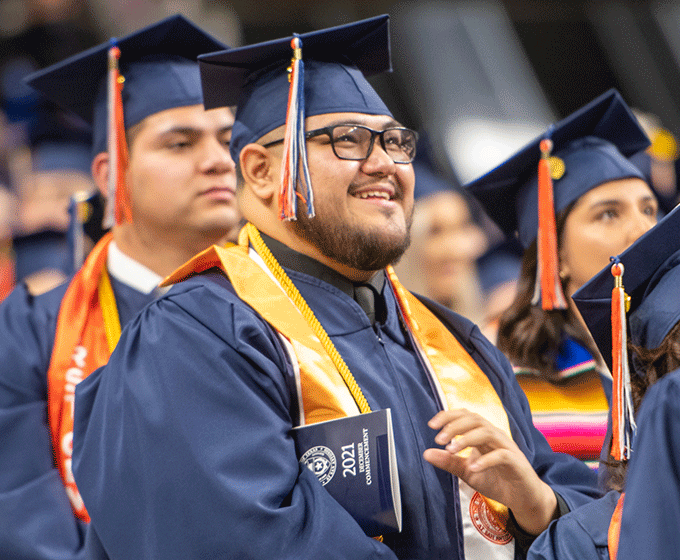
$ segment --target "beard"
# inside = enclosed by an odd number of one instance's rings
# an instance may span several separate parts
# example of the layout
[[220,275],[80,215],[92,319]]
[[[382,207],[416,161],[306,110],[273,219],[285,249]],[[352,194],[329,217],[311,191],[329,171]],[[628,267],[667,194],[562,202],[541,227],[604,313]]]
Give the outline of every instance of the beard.
[[411,243],[410,232],[412,212],[407,216],[405,231],[391,232],[378,228],[366,228],[354,223],[349,223],[330,205],[316,205],[316,215],[312,218],[307,217],[305,205],[299,205],[296,220],[291,223],[297,235],[313,243],[323,255],[345,266],[362,271],[377,271],[397,262]]

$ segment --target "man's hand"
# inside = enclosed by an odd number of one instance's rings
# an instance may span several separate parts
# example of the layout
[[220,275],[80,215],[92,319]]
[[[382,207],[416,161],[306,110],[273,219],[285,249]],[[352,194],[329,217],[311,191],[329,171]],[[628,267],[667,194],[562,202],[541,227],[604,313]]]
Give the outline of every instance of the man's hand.
[[424,451],[424,459],[433,465],[451,473],[485,496],[503,504],[511,510],[519,526],[528,533],[536,535],[546,529],[557,512],[557,499],[551,488],[540,479],[525,456],[509,436],[482,417],[465,409],[438,412],[427,424],[439,432],[434,440],[445,449],[432,448]]

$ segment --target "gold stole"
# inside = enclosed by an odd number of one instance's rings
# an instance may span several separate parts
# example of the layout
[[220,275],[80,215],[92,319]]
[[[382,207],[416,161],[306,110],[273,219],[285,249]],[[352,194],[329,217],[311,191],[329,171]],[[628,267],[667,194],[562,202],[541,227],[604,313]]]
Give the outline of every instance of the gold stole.
[[[301,423],[313,423],[360,413],[365,411],[353,394],[353,389],[341,373],[300,308],[282,289],[281,282],[264,262],[259,265],[249,254],[249,244],[256,229],[249,223],[241,232],[238,245],[227,247],[214,246],[204,251],[172,274],[161,285],[166,285],[178,282],[212,267],[218,267],[226,273],[237,295],[259,313],[292,347],[299,369],[301,400]],[[394,289],[401,311],[437,386],[442,401],[447,409],[466,408],[483,416],[511,437],[507,414],[496,392],[487,377],[450,331],[416,298],[400,284],[392,268],[388,266],[388,278]],[[477,494],[475,514],[482,524],[491,522],[491,531],[501,532],[497,544],[506,544],[512,539],[505,529],[509,515],[506,506]],[[484,535],[484,530],[475,523],[478,531]]]
[[82,267],[72,279],[61,302],[57,321],[54,345],[47,374],[48,394],[48,416],[54,454],[58,470],[75,513],[78,518],[89,522],[89,517],[76,487],[71,468],[75,386],[97,368],[106,364],[120,336],[120,324],[115,300],[106,268],[108,248],[113,236],[108,232],[93,249]]

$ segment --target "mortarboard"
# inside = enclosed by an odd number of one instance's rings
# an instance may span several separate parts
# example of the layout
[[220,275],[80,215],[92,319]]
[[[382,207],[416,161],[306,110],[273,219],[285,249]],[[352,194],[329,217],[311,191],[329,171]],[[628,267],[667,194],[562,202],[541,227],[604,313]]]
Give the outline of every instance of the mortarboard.
[[481,287],[484,294],[489,294],[496,288],[508,282],[515,281],[519,279],[521,269],[522,251],[521,247],[516,239],[508,239],[490,248],[481,256],[477,259],[477,264]]
[[441,192],[452,192],[462,195],[467,201],[468,193],[455,183],[447,180],[433,172],[429,166],[420,162],[414,162],[413,166],[415,178],[414,197],[417,200]]
[[617,91],[612,89],[556,124],[544,135],[537,138],[492,171],[466,185],[480,201],[489,215],[510,238],[518,231],[520,241],[525,248],[536,238],[538,227],[538,186],[537,169],[541,154],[539,143],[546,137],[552,140],[554,157],[561,159],[564,165],[561,177],[557,170],[553,170],[554,212],[559,212],[590,190],[608,181],[631,177],[644,178],[640,170],[628,161],[628,157],[648,147],[650,143],[631,111]]
[[196,58],[199,54],[227,47],[179,15],[175,15],[120,39],[114,39],[28,76],[26,82],[59,105],[70,110],[92,125],[94,154],[108,150],[111,161],[109,180],[109,204],[105,223],[109,226],[131,218],[128,198],[123,177],[127,162],[127,146],[124,132],[150,115],[172,108],[202,104],[202,94]]
[[[209,35],[181,15],[175,15],[116,40],[121,53],[119,64],[121,73],[125,80],[122,94],[123,100],[125,128],[133,126],[149,115],[171,108],[202,103],[200,80],[195,60],[199,54],[226,48],[224,44]],[[30,75],[24,81],[62,107],[71,111],[93,126],[95,154],[105,150],[107,123],[107,103],[106,80],[108,69],[108,53],[111,43],[106,42]]]
[[92,159],[91,146],[91,132],[87,124],[71,113],[64,111],[45,99],[37,108],[28,130],[28,141],[31,151],[31,163],[34,172],[63,171],[77,171],[89,177]]
[[635,429],[630,392],[630,375],[626,350],[628,335],[634,345],[650,349],[657,348],[671,329],[680,319],[680,293],[677,288],[680,281],[680,208],[677,208],[637,240],[621,254],[613,258],[614,265],[608,266],[582,286],[573,296],[575,302],[614,378],[612,414],[613,426],[613,438],[612,453],[616,459],[629,458],[631,434]]
[[389,16],[383,15],[350,24],[199,56],[205,108],[238,105],[230,145],[232,158],[238,163],[241,148],[286,123],[286,139],[284,146],[284,169],[291,170],[283,175],[283,193],[291,202],[284,214],[289,219],[295,218],[295,190],[298,184],[299,162],[303,165],[300,181],[306,183],[308,211],[312,212],[312,193],[306,166],[304,134],[304,118],[313,115],[342,112],[391,115],[389,110],[368,82],[365,77],[391,70],[389,31]]
[[[671,329],[680,319],[680,222],[680,206],[675,209],[639,238],[617,258],[624,266],[623,285],[630,298],[628,317],[630,337],[633,344],[650,349],[658,347]],[[611,301],[614,282],[609,265],[574,293],[572,297],[608,366],[612,367]]]
[[45,269],[56,269],[67,275],[73,272],[66,233],[49,229],[28,234],[15,236],[11,242],[15,260],[15,272],[16,282],[32,274]]

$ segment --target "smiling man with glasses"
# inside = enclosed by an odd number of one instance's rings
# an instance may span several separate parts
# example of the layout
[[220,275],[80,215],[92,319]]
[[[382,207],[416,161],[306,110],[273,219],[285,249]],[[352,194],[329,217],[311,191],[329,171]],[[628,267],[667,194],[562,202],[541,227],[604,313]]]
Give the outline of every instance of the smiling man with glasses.
[[[238,105],[230,149],[239,166],[238,201],[248,222],[234,247],[209,249],[182,267],[166,281],[178,283],[125,331],[108,365],[77,387],[73,472],[108,558],[310,558],[515,559],[528,541],[558,515],[596,496],[594,474],[577,459],[555,454],[532,424],[528,405],[507,362],[469,321],[404,290],[390,266],[408,247],[414,185],[413,161],[417,135],[397,122],[364,76],[390,69],[387,16],[200,57],[206,107]],[[351,477],[350,458],[337,456],[337,465],[325,455],[315,463],[322,478],[297,460],[294,427],[391,408],[403,517],[402,531],[383,531],[380,541],[369,537],[360,524],[323,486],[329,476]],[[380,455],[362,455],[363,477],[377,487]]]

